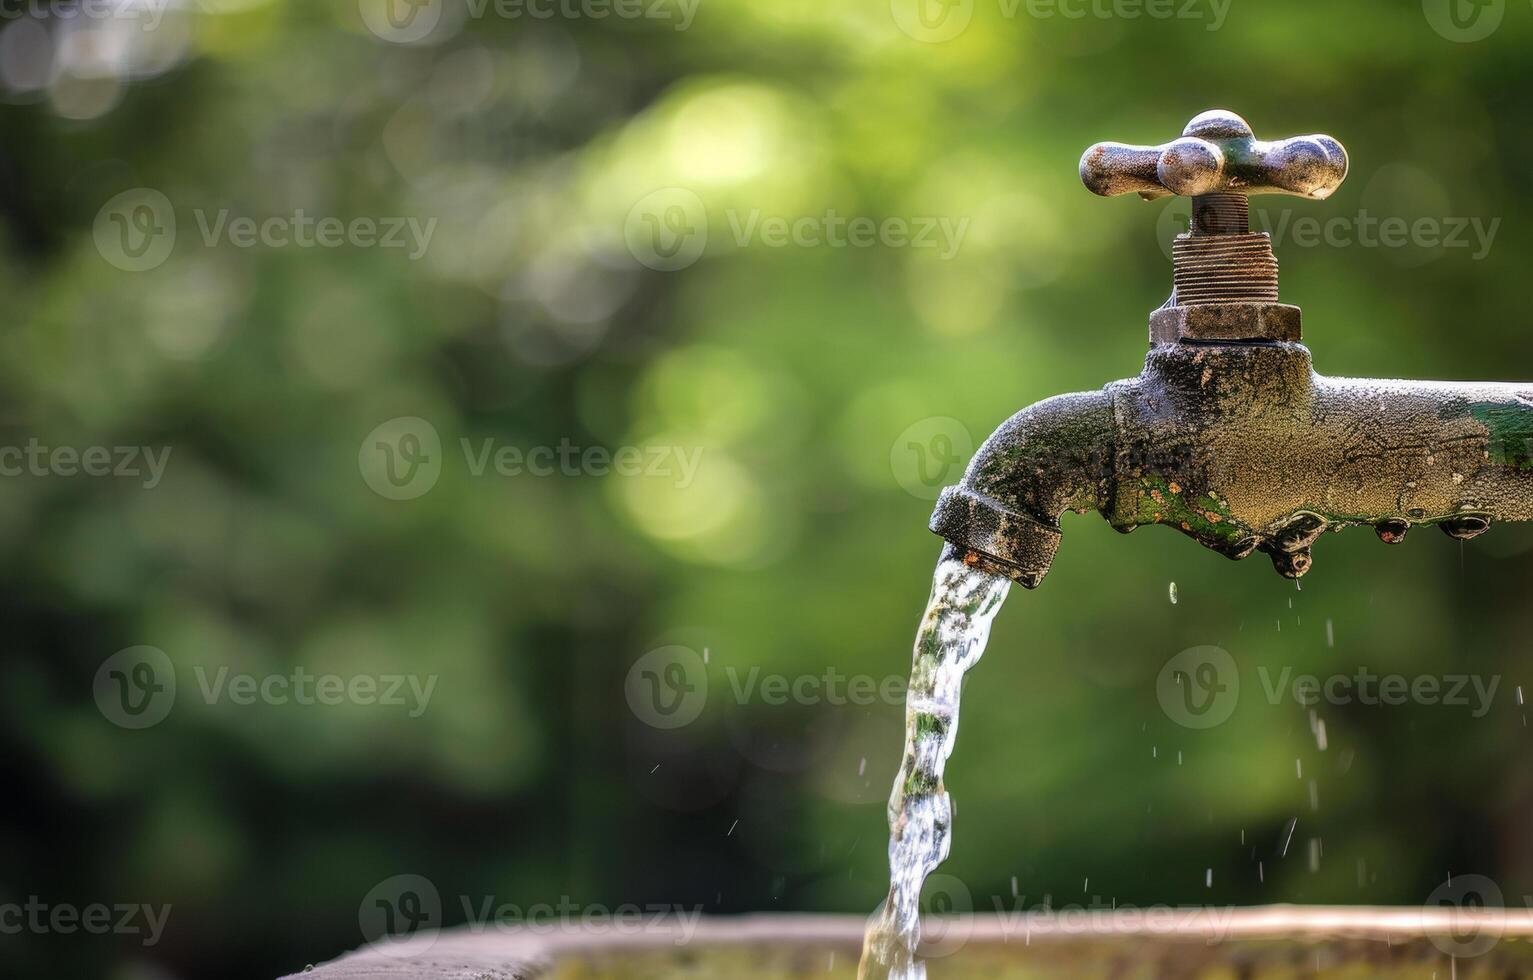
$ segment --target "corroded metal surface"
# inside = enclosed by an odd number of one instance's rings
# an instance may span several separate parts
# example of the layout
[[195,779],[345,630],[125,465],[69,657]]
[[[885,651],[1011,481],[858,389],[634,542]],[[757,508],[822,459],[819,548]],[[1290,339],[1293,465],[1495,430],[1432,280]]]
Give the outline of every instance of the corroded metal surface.
[[1275,303],[1225,303],[1210,305],[1189,305],[1167,306],[1152,312],[1150,319],[1151,344],[1167,344],[1185,340],[1219,341],[1260,340],[1296,342],[1302,339],[1302,312],[1299,307]]
[[1385,541],[1399,541],[1411,525],[1435,524],[1461,535],[1485,530],[1491,520],[1533,520],[1533,385],[1449,384],[1326,378],[1313,373],[1309,351],[1301,345],[1177,345],[1153,348],[1141,378],[1110,386],[1118,426],[1114,492],[1106,516],[1120,531],[1151,523],[1169,524],[1220,552],[1240,559],[1258,548],[1272,555],[1281,573],[1296,578],[1309,569],[1311,545],[1323,532],[1355,525],[1378,526]]
[[1268,235],[1248,233],[1216,233],[1180,235],[1173,244],[1174,279],[1177,306],[1194,306],[1223,303],[1277,303],[1279,291],[1279,269]]
[[[1110,384],[1102,392],[1051,399],[1012,418],[981,448],[963,482],[940,499],[931,527],[962,552],[976,552],[1031,589],[1043,579],[1058,546],[1058,518],[1064,511],[1097,509],[1121,532],[1149,524],[1167,524],[1232,559],[1266,551],[1284,576],[1299,577],[1311,567],[1310,547],[1325,531],[1360,525],[1374,526],[1383,540],[1397,543],[1416,525],[1436,525],[1458,537],[1473,537],[1498,520],[1533,521],[1533,385],[1413,382],[1329,378],[1313,373],[1309,350],[1300,344],[1176,344],[1154,346],[1140,377]],[[1104,399],[1110,406],[1111,427],[1102,429]]]
[[1161,147],[1095,146],[1082,160],[1082,177],[1096,193],[1198,193],[1191,232],[1178,239],[1176,293],[1151,319],[1152,347],[1140,377],[1107,385],[1103,392],[1058,397],[1023,411],[997,430],[973,461],[963,483],[941,497],[931,524],[955,552],[1034,589],[1048,571],[1060,542],[1058,519],[1064,511],[1097,509],[1123,533],[1147,524],[1167,524],[1234,560],[1262,550],[1282,575],[1296,579],[1312,567],[1312,545],[1327,531],[1369,524],[1386,543],[1400,543],[1414,526],[1435,525],[1456,538],[1473,538],[1498,520],[1533,521],[1533,385],[1335,379],[1317,375],[1300,337],[1300,310],[1276,303],[1276,264],[1268,266],[1242,226],[1246,213],[1232,195],[1275,191],[1325,198],[1346,175],[1346,153],[1330,137],[1303,137],[1274,144],[1258,144],[1241,118],[1218,110],[1195,118],[1183,139]]
[[1090,191],[1106,197],[1136,192],[1148,200],[1169,195],[1193,196],[1226,193],[1256,194],[1283,193],[1319,200],[1330,196],[1343,182],[1348,169],[1348,156],[1338,140],[1319,134],[1268,142],[1256,140],[1249,124],[1237,114],[1226,110],[1210,110],[1195,117],[1186,127],[1181,138],[1165,144],[1147,146],[1110,142],[1098,143],[1087,150],[1080,161],[1080,176]]
[[972,461],[962,484],[942,492],[930,526],[973,562],[983,562],[981,555],[996,562],[991,570],[1002,571],[1028,588],[1036,588],[1051,566],[1060,541],[1058,518],[1066,509],[1081,512],[1100,507],[1108,491],[1115,441],[1114,405],[1106,391],[1053,398],[1017,414],[993,435]]
[[[1248,194],[1282,193],[1324,200],[1340,186],[1348,171],[1347,153],[1336,139],[1318,134],[1268,143],[1256,140],[1247,121],[1227,110],[1211,110],[1193,118],[1178,141],[1153,147],[1101,142],[1086,151],[1079,166],[1082,180],[1091,191],[1106,196],[1135,192],[1148,199],[1175,193],[1194,198],[1189,231],[1173,243],[1174,287],[1171,301],[1152,319],[1152,340],[1174,339],[1299,341],[1298,318],[1285,313],[1263,314],[1264,307],[1278,305],[1279,269],[1268,234],[1250,232]],[[1232,307],[1217,319],[1184,316],[1171,324],[1167,310]]]

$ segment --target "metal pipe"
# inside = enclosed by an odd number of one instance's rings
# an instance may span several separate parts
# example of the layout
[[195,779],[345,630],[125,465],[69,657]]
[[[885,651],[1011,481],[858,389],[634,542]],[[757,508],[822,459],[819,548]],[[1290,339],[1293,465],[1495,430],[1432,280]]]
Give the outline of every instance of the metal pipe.
[[1120,532],[1162,523],[1237,561],[1261,549],[1283,575],[1296,579],[1311,568],[1313,543],[1327,531],[1368,524],[1388,543],[1400,543],[1415,526],[1435,525],[1460,540],[1483,534],[1494,521],[1533,521],[1533,384],[1450,383],[1328,378],[1314,373],[1310,350],[1300,343],[1300,310],[1276,302],[1276,261],[1237,261],[1224,254],[1255,239],[1268,256],[1267,238],[1245,228],[1244,194],[1277,191],[1323,200],[1339,185],[1348,167],[1344,149],[1330,137],[1314,136],[1262,144],[1235,114],[1215,110],[1193,119],[1180,140],[1156,148],[1099,143],[1082,158],[1081,171],[1087,186],[1100,194],[1195,194],[1194,228],[1177,241],[1177,292],[1151,319],[1152,346],[1140,377],[1110,384],[1100,392],[1050,398],[1016,415],[985,442],[959,486],[944,490],[930,524],[956,554],[1035,589],[1058,552],[1062,512],[1098,509]]

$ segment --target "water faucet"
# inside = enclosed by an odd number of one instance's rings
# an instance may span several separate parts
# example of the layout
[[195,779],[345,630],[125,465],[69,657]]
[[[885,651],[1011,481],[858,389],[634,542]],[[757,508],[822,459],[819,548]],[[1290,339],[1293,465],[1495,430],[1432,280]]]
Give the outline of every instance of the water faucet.
[[1096,509],[1121,533],[1149,524],[1166,524],[1233,560],[1264,551],[1284,577],[1298,579],[1311,568],[1313,543],[1326,531],[1367,524],[1387,543],[1398,544],[1417,525],[1436,525],[1455,539],[1475,538],[1496,521],[1533,520],[1533,384],[1453,383],[1331,378],[1316,374],[1302,338],[1300,308],[1278,302],[1278,268],[1269,235],[1249,231],[1249,194],[1284,194],[1323,201],[1347,176],[1348,156],[1338,141],[1319,134],[1263,143],[1233,111],[1213,110],[1194,117],[1178,140],[1155,147],[1099,142],[1083,155],[1079,170],[1086,188],[1103,197],[1134,193],[1148,200],[1174,194],[1192,197],[1190,229],[1173,244],[1174,286],[1170,299],[1150,315],[1150,349],[1140,377],[1109,384],[1100,391],[1059,396],[1024,409],[996,430],[972,460],[961,484],[943,491],[929,526],[949,543],[943,552],[1036,589],[1049,571],[1061,540],[1060,516]]

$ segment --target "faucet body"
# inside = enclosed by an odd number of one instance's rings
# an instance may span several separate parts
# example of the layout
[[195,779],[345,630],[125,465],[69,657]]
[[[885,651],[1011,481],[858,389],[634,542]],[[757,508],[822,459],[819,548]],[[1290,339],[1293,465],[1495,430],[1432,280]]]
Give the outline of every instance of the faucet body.
[[1211,342],[1180,340],[1153,345],[1140,377],[1108,384],[1102,391],[1051,398],[1019,413],[993,434],[972,461],[962,483],[943,492],[930,526],[960,554],[1035,589],[1049,569],[1060,540],[1059,519],[1064,512],[1097,510],[1124,534],[1146,524],[1168,524],[1227,557],[1243,560],[1258,549],[1271,555],[1279,572],[1295,579],[1310,568],[1310,546],[1326,531],[1367,524],[1395,544],[1415,525],[1436,524],[1457,537],[1474,537],[1496,520],[1533,521],[1533,385],[1446,383],[1330,378],[1315,374],[1307,347],[1287,341]]
[[1342,184],[1350,165],[1344,147],[1330,136],[1314,135],[1263,143],[1244,119],[1224,109],[1196,115],[1177,140],[1154,147],[1101,142],[1085,152],[1079,170],[1085,187],[1102,196],[1136,194],[1148,200],[1179,193],[1194,200],[1189,230],[1173,244],[1174,287],[1170,300],[1150,315],[1150,349],[1142,375],[1093,392],[1051,398],[1019,413],[993,434],[969,466],[964,481],[941,495],[930,525],[956,555],[1035,589],[1049,571],[1060,542],[1059,519],[1064,512],[1098,510],[1122,533],[1150,523],[1169,525],[1234,560],[1263,550],[1285,577],[1298,578],[1311,568],[1313,543],[1328,530],[1371,524],[1386,543],[1399,543],[1416,525],[1436,525],[1461,540],[1481,535],[1494,520],[1533,521],[1533,385],[1446,383],[1329,378],[1314,373],[1298,308],[1278,302],[1278,268],[1268,235],[1250,232],[1248,194],[1279,193],[1324,201]]

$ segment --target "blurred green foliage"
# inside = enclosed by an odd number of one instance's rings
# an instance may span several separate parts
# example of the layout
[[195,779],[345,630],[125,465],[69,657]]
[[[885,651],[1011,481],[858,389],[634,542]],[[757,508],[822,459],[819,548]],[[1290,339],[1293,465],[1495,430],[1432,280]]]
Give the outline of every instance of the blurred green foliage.
[[[871,911],[885,888],[884,803],[900,750],[901,706],[770,705],[732,693],[745,674],[901,676],[938,545],[924,528],[931,504],[897,480],[902,433],[926,419],[955,418],[976,442],[1026,403],[1138,373],[1148,313],[1169,291],[1168,205],[1093,198],[1078,185],[1076,159],[1096,139],[1161,143],[1209,106],[1239,110],[1266,137],[1328,131],[1350,148],[1353,173],[1332,201],[1258,200],[1322,372],[1374,376],[1533,379],[1523,320],[1533,103],[1526,99],[1533,8],[1513,2],[1489,38],[1454,41],[1418,3],[1235,2],[1195,17],[1039,16],[976,0],[967,30],[936,44],[901,31],[902,0],[702,0],[692,19],[450,17],[425,44],[388,44],[344,0],[203,0],[171,11],[148,45],[35,14],[0,23],[4,328],[0,333],[4,445],[172,447],[163,482],[27,475],[0,480],[8,649],[0,706],[8,801],[0,853],[0,901],[171,903],[166,938],[148,950],[126,937],[0,936],[0,954],[20,971],[57,975],[269,977],[362,943],[356,909],[373,885],[401,872],[429,876],[455,925],[471,901],[682,902],[715,911]],[[1533,890],[1526,716],[1512,690],[1526,683],[1533,534],[1505,527],[1466,547],[1425,531],[1389,552],[1363,531],[1326,539],[1300,591],[1258,560],[1235,566],[1160,528],[1121,538],[1095,517],[1069,519],[1056,570],[1038,593],[1015,592],[972,683],[948,783],[959,812],[951,862],[982,912],[1018,901],[1420,903],[1448,873],[1492,876],[1511,905]],[[438,678],[430,710],[206,703],[195,678],[223,667],[242,673],[423,674]],[[1500,676],[1493,709],[1268,704],[1257,672],[1349,673]],[[206,246],[199,224],[229,214],[436,219],[424,256],[396,249]],[[474,475],[458,447],[681,447],[704,454],[696,478]],[[1173,653],[1206,643],[1225,647],[1241,666],[1244,694],[1231,722],[1207,732],[1177,727],[1156,703],[1156,675]],[[645,727],[624,702],[625,677],[644,652],[672,642],[708,652],[709,704],[698,722],[673,732]],[[102,660],[138,643],[167,651],[182,689],[167,720],[141,732],[110,725],[91,696]],[[773,246],[746,221],[836,216],[966,222],[960,248]],[[440,482],[417,500],[385,500],[358,473],[369,432],[400,416],[429,420],[444,446]],[[98,248],[98,211],[118,193],[147,186],[165,194],[179,222],[175,250],[157,269],[125,273]],[[706,208],[707,250],[687,269],[653,272],[630,254],[637,204],[663,188],[684,188]],[[1489,248],[1307,241],[1294,221],[1364,216],[1499,221]]]

